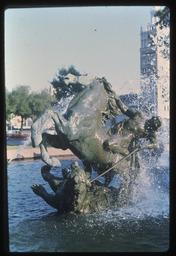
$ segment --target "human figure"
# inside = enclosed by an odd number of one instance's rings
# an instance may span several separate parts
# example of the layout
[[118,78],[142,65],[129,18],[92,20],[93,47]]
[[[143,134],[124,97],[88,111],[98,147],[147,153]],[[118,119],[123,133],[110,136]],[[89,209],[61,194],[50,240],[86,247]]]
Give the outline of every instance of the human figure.
[[[157,116],[147,120],[143,115],[143,114],[137,111],[127,108],[123,102],[116,96],[115,98],[117,105],[123,114],[130,118],[128,119],[124,119],[123,121],[116,124],[109,129],[108,133],[111,137],[104,141],[103,146],[105,150],[114,153],[120,154],[126,156],[135,149],[138,148],[139,150],[144,149],[157,149],[157,145],[158,145],[155,132],[156,133],[161,125],[161,118]],[[118,165],[116,169],[116,173],[118,173],[123,180],[121,197],[126,198],[133,193],[131,191],[135,184],[136,179],[139,173],[140,167],[139,159],[138,157],[138,153],[134,153],[136,154],[131,155],[130,159],[125,161],[126,163],[130,161],[130,168],[122,165]],[[140,143],[139,139],[145,139],[150,142],[147,145],[145,141],[144,145]],[[108,182],[112,180],[114,173],[110,172]],[[124,173],[124,168],[126,170]]]
[[63,178],[56,177],[50,173],[51,166],[46,165],[41,168],[42,177],[48,182],[51,188],[55,193],[49,194],[42,185],[36,185],[36,184],[31,187],[34,193],[41,197],[51,206],[57,209],[60,213],[73,211],[78,213],[79,212],[86,213],[91,212],[95,212],[104,210],[124,204],[118,200],[118,191],[112,187],[108,188],[101,183],[97,181],[92,185],[89,180],[85,171],[81,168],[77,162],[71,164],[71,168],[62,170]]
[[[125,156],[134,150],[134,145],[137,145],[140,150],[143,149],[157,149],[158,144],[156,138],[156,133],[158,129],[162,125],[161,118],[157,116],[147,120],[146,119],[141,112],[140,112],[127,108],[123,102],[116,96],[116,101],[117,105],[123,114],[130,118],[129,119],[125,119],[121,122],[114,125],[108,132],[111,137],[108,139],[104,141],[103,145],[105,149],[114,153],[119,153]],[[139,145],[139,140],[140,138],[144,138],[150,142],[149,144]]]

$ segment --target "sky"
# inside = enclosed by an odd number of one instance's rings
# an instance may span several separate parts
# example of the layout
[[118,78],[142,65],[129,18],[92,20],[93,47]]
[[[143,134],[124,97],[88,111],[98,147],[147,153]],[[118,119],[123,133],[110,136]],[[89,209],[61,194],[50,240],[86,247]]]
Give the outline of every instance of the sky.
[[88,73],[100,77],[105,77],[112,85],[117,94],[122,94],[139,91],[140,63],[140,30],[141,26],[145,29],[150,20],[150,12],[153,6],[135,6],[131,7],[119,6],[113,6],[109,7],[68,7],[46,8],[31,8],[7,9],[5,13],[5,85],[9,92],[18,85],[26,85],[30,86],[32,91],[40,92],[43,88],[49,88],[51,82],[61,67],[67,68],[72,64],[82,74]]

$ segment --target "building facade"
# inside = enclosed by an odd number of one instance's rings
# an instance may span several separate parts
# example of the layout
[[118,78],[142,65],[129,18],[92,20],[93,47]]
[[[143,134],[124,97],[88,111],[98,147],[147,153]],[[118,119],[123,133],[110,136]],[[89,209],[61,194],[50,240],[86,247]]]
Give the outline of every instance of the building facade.
[[[16,116],[12,114],[11,113],[11,118],[10,122],[7,122],[7,126],[6,128],[7,130],[11,130],[15,129],[16,130],[20,130],[21,126],[21,120],[22,120],[21,116]],[[28,130],[31,129],[31,126],[33,122],[31,118],[26,118],[28,119],[24,119],[23,124],[23,130],[28,129]]]
[[140,36],[141,41],[140,54],[140,72],[141,76],[140,81],[141,97],[142,101],[141,107],[142,111],[143,111],[149,115],[154,115],[154,116],[158,115],[164,118],[169,118],[169,60],[164,57],[161,51],[161,49],[158,45],[154,43],[154,39],[160,36],[161,30],[156,24],[157,20],[154,15],[157,9],[156,7],[150,12],[151,18],[150,23],[148,23],[147,27],[144,31],[141,27]]

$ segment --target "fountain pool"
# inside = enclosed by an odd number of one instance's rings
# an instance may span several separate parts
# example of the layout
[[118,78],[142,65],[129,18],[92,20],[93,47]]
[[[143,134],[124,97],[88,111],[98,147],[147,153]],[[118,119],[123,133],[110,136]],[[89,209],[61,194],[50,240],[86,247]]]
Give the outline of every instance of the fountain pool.
[[[161,166],[157,168],[149,169],[142,169],[140,178],[133,197],[133,204],[125,208],[117,208],[99,213],[85,215],[72,213],[64,214],[60,214],[32,192],[31,185],[35,184],[42,184],[50,192],[49,185],[43,180],[40,173],[40,169],[45,164],[40,160],[28,160],[26,161],[11,162],[8,169],[8,181],[9,227],[9,246],[11,252],[161,252],[169,250],[169,168]],[[62,167],[69,167],[74,160],[61,160]],[[57,176],[61,173],[54,167],[51,172]]]

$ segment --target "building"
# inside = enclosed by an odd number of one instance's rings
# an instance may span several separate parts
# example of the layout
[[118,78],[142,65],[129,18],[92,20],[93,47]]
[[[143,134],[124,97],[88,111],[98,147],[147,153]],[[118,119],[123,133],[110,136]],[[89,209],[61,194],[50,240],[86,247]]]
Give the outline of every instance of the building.
[[158,38],[163,31],[156,25],[157,19],[153,16],[158,8],[159,7],[155,7],[150,13],[151,17],[150,23],[148,23],[147,27],[144,31],[141,26],[140,36],[141,40],[140,57],[140,72],[141,76],[140,81],[140,87],[141,91],[140,95],[142,99],[141,110],[147,114],[158,115],[164,118],[169,118],[169,60],[163,57],[160,47],[153,42]]
[[[19,130],[21,127],[21,116],[16,116],[12,114],[11,113],[11,118],[10,122],[7,123],[7,129],[10,130],[15,129]],[[27,130],[31,129],[31,126],[33,122],[31,118],[26,118],[28,119],[24,119],[23,124],[23,130],[27,129],[25,130]]]

